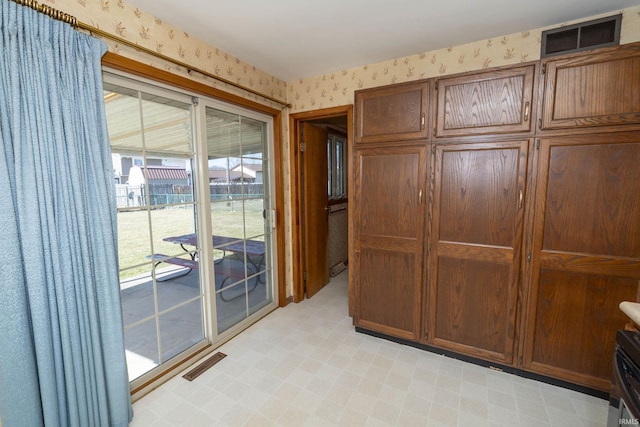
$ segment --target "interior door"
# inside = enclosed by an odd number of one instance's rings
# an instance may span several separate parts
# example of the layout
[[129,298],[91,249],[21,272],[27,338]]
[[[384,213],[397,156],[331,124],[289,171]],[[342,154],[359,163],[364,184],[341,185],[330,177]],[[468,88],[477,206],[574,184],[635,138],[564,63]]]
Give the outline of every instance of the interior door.
[[328,177],[327,146],[328,134],[327,130],[303,121],[300,130],[299,140],[304,144],[303,159],[303,168],[304,238],[304,251],[306,297],[310,298],[329,282],[328,239],[328,202],[327,183]]

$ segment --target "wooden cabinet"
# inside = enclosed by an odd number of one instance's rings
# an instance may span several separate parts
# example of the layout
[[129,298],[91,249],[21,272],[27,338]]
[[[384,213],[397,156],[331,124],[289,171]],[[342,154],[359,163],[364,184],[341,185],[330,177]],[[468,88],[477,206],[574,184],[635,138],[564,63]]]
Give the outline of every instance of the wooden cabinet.
[[609,385],[616,330],[624,328],[626,317],[617,307],[622,300],[636,300],[640,275],[640,163],[640,132],[541,138],[537,177],[536,213],[533,232],[532,271],[523,367],[529,370],[606,391]]
[[635,44],[616,48],[604,49],[601,53],[573,56],[544,62],[545,76],[544,102],[542,120],[542,129],[572,129],[586,127],[636,124],[640,123],[640,45]]
[[534,65],[470,74],[456,77],[438,79],[436,83],[437,93],[436,136],[441,137],[488,134],[527,132],[531,131],[531,116],[533,109]]
[[432,251],[430,255],[430,276],[429,319],[426,325],[429,344],[505,364],[513,362],[516,307],[519,285],[525,186],[529,140],[507,142],[475,144],[456,144],[437,146],[435,152],[435,174],[434,211],[432,225]]
[[[351,211],[353,236],[351,260],[355,293],[355,324],[362,328],[514,368],[608,392],[616,330],[624,328],[627,319],[617,307],[622,300],[637,300],[640,290],[640,43],[545,60],[541,62],[356,92],[357,130],[352,183],[355,207]],[[431,98],[435,108],[427,104],[429,87],[436,88]],[[543,80],[535,90],[538,71]]]
[[355,184],[353,200],[355,247],[353,263],[356,269],[356,306],[355,325],[405,339],[416,340],[420,329],[423,269],[427,155],[427,146],[419,145],[357,149],[355,155]]
[[388,86],[362,91],[357,91],[355,95],[356,135],[356,143],[364,143],[388,141],[401,141],[411,139],[421,139],[427,137],[427,123],[428,113],[427,109],[429,96],[429,82],[413,82],[411,83]]

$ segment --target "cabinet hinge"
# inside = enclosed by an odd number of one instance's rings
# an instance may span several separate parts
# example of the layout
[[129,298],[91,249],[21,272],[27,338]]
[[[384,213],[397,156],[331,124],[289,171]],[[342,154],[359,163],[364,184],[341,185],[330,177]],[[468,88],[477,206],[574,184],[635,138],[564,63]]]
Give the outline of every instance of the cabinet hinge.
[[542,118],[539,118],[538,121],[538,129],[542,129]]
[[540,140],[538,137],[535,142],[535,149],[538,150],[539,150],[540,146]]
[[541,70],[541,74],[544,74],[542,75],[546,74],[546,64],[543,64]]
[[436,81],[435,84],[435,90],[438,90],[439,88],[439,81]]
[[434,137],[437,136],[437,129],[435,126],[433,129],[433,135]]
[[522,367],[523,363],[523,358],[521,355],[519,358],[519,363]]
[[431,153],[434,154],[436,153],[436,149],[435,145],[432,145],[431,148]]
[[303,275],[303,280],[306,281],[307,279],[307,272],[304,272]]
[[300,150],[301,152],[305,152],[306,148],[306,143],[302,142],[301,144],[300,142]]
[[192,103],[194,106],[198,106],[199,102],[199,98],[197,97],[192,97]]
[[429,336],[427,331],[424,336],[425,341],[428,341]]

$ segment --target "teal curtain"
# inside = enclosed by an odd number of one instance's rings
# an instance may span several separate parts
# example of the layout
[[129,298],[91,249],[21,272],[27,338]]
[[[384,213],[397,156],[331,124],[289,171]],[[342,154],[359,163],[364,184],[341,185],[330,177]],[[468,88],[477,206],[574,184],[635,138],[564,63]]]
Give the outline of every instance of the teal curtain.
[[126,426],[132,415],[125,356],[117,261],[117,243],[113,175],[104,108],[100,63],[106,47],[99,40],[78,32],[68,25],[8,0],[0,0],[0,154],[0,239],[2,246],[0,253],[0,415],[3,426]]

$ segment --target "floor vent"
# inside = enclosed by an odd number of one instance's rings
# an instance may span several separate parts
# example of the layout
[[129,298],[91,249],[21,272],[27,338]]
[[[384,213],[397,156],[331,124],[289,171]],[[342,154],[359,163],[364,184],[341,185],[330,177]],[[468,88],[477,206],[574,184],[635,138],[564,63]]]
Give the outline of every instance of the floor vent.
[[212,356],[190,371],[182,376],[189,381],[192,381],[221,360],[226,357],[226,354],[218,352]]
[[336,276],[347,268],[347,266],[345,262],[344,261],[337,264],[330,268],[330,274],[331,278]]

